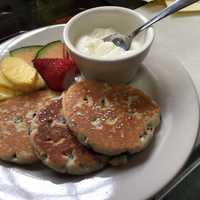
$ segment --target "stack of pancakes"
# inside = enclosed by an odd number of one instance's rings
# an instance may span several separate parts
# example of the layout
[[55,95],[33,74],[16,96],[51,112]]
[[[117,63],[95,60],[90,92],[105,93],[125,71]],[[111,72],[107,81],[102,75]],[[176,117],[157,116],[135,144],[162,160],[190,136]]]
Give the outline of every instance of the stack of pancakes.
[[131,154],[139,152],[145,148],[153,138],[155,130],[160,122],[160,110],[159,105],[141,91],[130,86],[124,85],[113,85],[102,82],[92,81],[83,81],[74,84],[67,90],[60,94],[52,92],[48,90],[40,91],[24,96],[20,96],[0,103],[0,159],[21,164],[30,164],[40,160],[47,166],[54,170],[62,173],[75,174],[87,174],[98,170],[109,164],[114,165],[120,165],[126,163],[127,159],[126,154]]

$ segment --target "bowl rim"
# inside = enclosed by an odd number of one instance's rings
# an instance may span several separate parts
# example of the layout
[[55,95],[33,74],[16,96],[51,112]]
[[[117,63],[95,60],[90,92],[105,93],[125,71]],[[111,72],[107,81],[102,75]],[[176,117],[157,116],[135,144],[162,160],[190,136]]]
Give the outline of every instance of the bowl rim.
[[153,28],[154,27],[150,27],[146,30],[147,32],[147,36],[143,46],[140,51],[135,52],[116,58],[98,58],[86,55],[77,50],[70,40],[68,36],[69,30],[72,24],[79,18],[90,13],[97,11],[103,11],[107,10],[108,11],[110,10],[123,11],[135,16],[141,19],[144,23],[148,21],[148,19],[140,13],[137,12],[131,9],[118,6],[100,6],[102,7],[97,7],[89,9],[78,14],[74,16],[65,24],[63,32],[63,36],[64,42],[68,49],[74,53],[75,54],[84,59],[90,60],[98,62],[107,62],[120,61],[135,57],[136,57],[142,53],[151,46],[155,36],[155,32]]

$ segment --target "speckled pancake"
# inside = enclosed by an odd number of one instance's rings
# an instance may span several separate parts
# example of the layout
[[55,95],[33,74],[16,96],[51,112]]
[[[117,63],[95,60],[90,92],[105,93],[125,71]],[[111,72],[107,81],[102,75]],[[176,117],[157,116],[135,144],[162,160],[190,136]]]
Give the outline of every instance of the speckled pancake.
[[73,174],[77,175],[90,173],[98,170],[105,166],[108,162],[108,158],[91,151],[86,148],[81,144],[77,140],[71,133],[71,132],[66,124],[64,117],[63,118],[62,99],[60,98],[58,99],[50,100],[36,115],[32,123],[31,130],[31,141],[37,155],[40,160],[46,165],[55,170],[59,172]]
[[145,148],[152,138],[153,137],[155,128],[160,124],[160,110],[159,105],[141,91],[130,86],[126,85],[110,85],[106,83],[94,81],[82,81],[82,82],[74,84],[66,91],[64,93],[63,101],[64,115],[70,128],[81,143],[91,148],[95,151],[107,155],[117,155],[126,152],[133,153],[138,152]]
[[20,164],[27,164],[32,163],[38,160],[36,156],[30,143],[29,135],[30,129],[30,124],[36,112],[41,105],[47,100],[57,95],[49,90],[45,90],[43,91],[39,91],[28,95],[20,96],[4,101],[0,103],[0,159],[7,161],[14,162]]

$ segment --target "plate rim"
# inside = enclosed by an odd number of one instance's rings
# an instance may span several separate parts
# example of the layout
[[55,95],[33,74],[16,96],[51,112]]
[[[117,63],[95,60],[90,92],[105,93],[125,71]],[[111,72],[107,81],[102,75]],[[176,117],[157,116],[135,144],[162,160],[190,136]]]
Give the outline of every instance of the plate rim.
[[[193,144],[190,149],[187,156],[185,156],[185,160],[183,161],[182,165],[177,172],[173,174],[171,179],[170,177],[167,183],[164,185],[152,195],[149,197],[154,197],[152,196],[158,197],[156,196],[162,194],[162,190],[163,192],[166,186],[167,187],[181,171],[184,167],[189,158],[193,152],[193,150],[197,147],[194,145],[196,145],[198,138],[200,135],[200,95],[199,97],[198,92],[194,82],[189,72],[186,67],[187,66],[182,63],[181,62],[179,58],[174,55],[174,58],[178,61],[179,61],[183,70],[182,70],[186,75],[190,82],[194,92],[197,105],[197,117],[198,121],[196,129],[196,136],[194,140]],[[179,185],[182,181],[180,183],[176,184],[176,186],[175,187]],[[159,198],[158,200],[160,200]]]

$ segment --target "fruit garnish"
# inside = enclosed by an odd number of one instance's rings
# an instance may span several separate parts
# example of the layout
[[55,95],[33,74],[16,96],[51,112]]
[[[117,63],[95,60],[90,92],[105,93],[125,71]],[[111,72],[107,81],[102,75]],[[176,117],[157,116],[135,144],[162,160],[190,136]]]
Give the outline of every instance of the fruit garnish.
[[40,57],[40,59],[49,58],[65,58],[65,53],[64,48],[65,50],[65,46],[61,41],[57,40],[59,41],[54,41],[47,44],[37,52],[35,59],[39,59]]
[[19,95],[21,94],[17,92],[8,88],[7,88],[0,86],[0,101],[3,100],[4,100],[17,96],[15,95]]
[[35,81],[36,76],[37,72],[34,67],[33,67],[27,63],[27,62],[20,58],[8,56],[2,60],[1,67],[1,71],[8,81],[10,81],[13,85],[13,89],[18,89],[21,91],[29,91],[29,88],[31,88]]
[[11,56],[20,58],[27,62],[28,64],[32,65],[32,61],[35,57],[37,53],[43,46],[39,45],[34,45],[32,46],[26,46],[15,49],[10,51],[10,54]]
[[40,74],[45,81],[49,88],[56,91],[62,91],[70,85],[74,80],[74,78],[78,71],[77,67],[74,62],[73,60],[67,59],[34,59],[33,62],[34,66]]
[[44,81],[39,73],[37,73],[34,85],[33,89],[34,88],[36,90],[40,89],[45,87],[46,83],[45,85],[45,81]]
[[7,79],[1,71],[0,72],[0,87],[11,88],[12,89],[13,88],[13,84],[9,81]]

